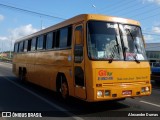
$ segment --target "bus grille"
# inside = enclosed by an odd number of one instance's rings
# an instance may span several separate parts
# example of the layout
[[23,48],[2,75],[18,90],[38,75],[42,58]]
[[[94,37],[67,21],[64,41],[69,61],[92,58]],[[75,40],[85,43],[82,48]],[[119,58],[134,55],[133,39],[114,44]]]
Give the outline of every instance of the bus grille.
[[120,83],[104,83],[103,82],[102,87],[113,86],[124,86],[137,85],[143,85],[147,83],[143,81],[144,82],[126,82],[122,83],[124,82]]

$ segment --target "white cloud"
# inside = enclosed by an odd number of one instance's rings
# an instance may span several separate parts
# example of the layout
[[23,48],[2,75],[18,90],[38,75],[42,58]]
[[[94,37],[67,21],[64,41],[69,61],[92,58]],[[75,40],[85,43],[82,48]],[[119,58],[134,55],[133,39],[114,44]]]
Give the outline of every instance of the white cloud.
[[[8,50],[13,49],[13,44],[15,40],[28,35],[38,31],[38,29],[34,28],[33,28],[32,24],[28,24],[28,25],[23,26],[13,29],[9,30],[9,35],[7,36],[0,36],[0,42],[4,44],[3,45],[4,50],[2,51],[7,51]],[[12,42],[12,48],[10,48],[11,46],[10,47],[11,44],[11,40]]]
[[144,38],[146,42],[150,42],[154,40],[153,36],[151,35],[145,35]]
[[4,41],[9,39],[6,37],[0,36],[0,41]]
[[155,33],[160,34],[160,26],[156,26],[152,28],[152,31]]
[[160,5],[160,0],[143,0],[143,2],[146,2],[155,3]]
[[0,21],[4,20],[4,16],[0,14]]
[[10,30],[12,39],[14,39],[14,40],[28,35],[38,31],[38,29],[32,28],[34,27],[30,24],[27,25],[23,26],[22,26],[18,28],[16,28],[12,30]]

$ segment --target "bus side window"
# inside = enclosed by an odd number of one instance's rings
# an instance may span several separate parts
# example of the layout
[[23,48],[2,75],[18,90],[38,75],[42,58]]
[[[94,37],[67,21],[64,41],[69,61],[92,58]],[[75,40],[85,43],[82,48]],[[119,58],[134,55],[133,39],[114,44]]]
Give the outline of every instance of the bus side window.
[[77,28],[76,26],[75,33],[75,39],[76,45],[81,44],[83,44],[83,40],[82,33],[83,35],[82,30],[82,26],[78,26]]
[[49,32],[51,33],[47,33],[46,38],[46,49],[52,49],[53,47],[53,32]]
[[75,63],[81,63],[83,60],[83,30],[82,26],[79,26],[75,28],[75,40],[74,55],[74,59]]
[[60,33],[59,46],[61,48],[66,48],[67,46],[67,40],[68,36],[67,38],[68,34],[68,28],[66,27],[61,29],[60,28]]
[[16,43],[14,47],[14,52],[17,53],[18,51],[18,43]]
[[19,44],[19,52],[23,52],[24,48],[24,45],[22,40]]
[[31,51],[35,51],[36,49],[36,44],[37,38],[36,37],[32,39],[31,44]]
[[25,40],[24,43],[24,52],[27,52],[28,44],[28,40]]
[[37,50],[42,50],[43,48],[43,46],[44,42],[42,41],[44,41],[43,36],[44,35],[42,35],[38,37],[37,44]]

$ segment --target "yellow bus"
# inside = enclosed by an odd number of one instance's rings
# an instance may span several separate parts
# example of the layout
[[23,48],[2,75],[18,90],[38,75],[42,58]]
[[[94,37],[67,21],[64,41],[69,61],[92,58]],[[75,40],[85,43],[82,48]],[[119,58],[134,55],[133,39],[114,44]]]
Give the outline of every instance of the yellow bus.
[[144,44],[145,46],[139,22],[132,20],[123,18],[93,14],[82,14],[40,31],[25,37],[16,41],[14,47],[13,71],[22,81],[25,80],[57,92],[61,94],[63,98],[67,98],[68,96],[72,96],[90,102],[122,99],[143,96],[148,96],[151,94],[150,71],[150,66],[145,53]]

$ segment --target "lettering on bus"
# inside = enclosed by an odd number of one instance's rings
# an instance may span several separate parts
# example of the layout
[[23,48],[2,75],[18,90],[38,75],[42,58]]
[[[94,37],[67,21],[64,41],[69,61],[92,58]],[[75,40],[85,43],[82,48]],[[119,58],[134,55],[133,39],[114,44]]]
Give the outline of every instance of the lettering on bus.
[[134,77],[127,77],[121,78],[123,77],[118,77],[117,80],[143,80],[148,79],[148,76],[136,76]]
[[112,72],[108,72],[105,70],[99,70],[98,73],[98,80],[113,80]]

